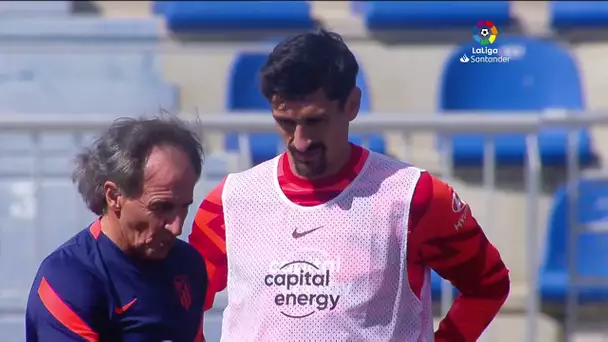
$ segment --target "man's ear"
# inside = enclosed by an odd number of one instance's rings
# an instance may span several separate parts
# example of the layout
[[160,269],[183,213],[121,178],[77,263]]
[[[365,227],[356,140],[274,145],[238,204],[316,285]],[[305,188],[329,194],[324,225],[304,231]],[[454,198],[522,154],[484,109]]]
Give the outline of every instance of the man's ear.
[[114,182],[108,181],[104,183],[104,190],[105,198],[108,210],[119,211],[121,208],[120,197],[121,197],[119,188]]
[[349,121],[353,121],[357,116],[360,110],[361,101],[362,93],[361,89],[356,85],[352,90],[349,96],[345,105],[345,110],[348,116]]

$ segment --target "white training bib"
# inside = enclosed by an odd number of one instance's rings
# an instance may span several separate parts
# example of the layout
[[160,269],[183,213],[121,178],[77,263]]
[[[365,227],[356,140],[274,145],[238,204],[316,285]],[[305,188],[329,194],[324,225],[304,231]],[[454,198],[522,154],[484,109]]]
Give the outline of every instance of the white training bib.
[[230,175],[224,185],[223,200],[228,258],[228,305],[223,315],[222,342],[270,341],[370,341],[433,342],[433,326],[430,295],[430,275],[428,271],[420,300],[410,289],[406,266],[407,225],[410,203],[421,170],[390,158],[371,152],[361,173],[338,197],[324,204],[312,207],[299,206],[288,200],[279,187],[277,173],[279,157],[237,174]]

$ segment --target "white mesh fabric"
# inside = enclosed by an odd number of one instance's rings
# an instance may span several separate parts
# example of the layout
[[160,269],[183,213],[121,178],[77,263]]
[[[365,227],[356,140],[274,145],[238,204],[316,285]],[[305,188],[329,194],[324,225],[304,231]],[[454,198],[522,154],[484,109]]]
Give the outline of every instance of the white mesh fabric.
[[[223,342],[272,341],[379,341],[422,342],[433,341],[432,320],[428,271],[421,298],[417,298],[410,289],[405,262],[408,214],[412,194],[421,171],[411,166],[371,152],[365,167],[351,185],[332,201],[315,207],[301,207],[289,201],[280,190],[277,179],[278,157],[241,173],[230,175],[225,183],[223,197],[228,257],[228,305],[224,313],[222,336]],[[319,228],[295,239],[294,230],[301,234]]]

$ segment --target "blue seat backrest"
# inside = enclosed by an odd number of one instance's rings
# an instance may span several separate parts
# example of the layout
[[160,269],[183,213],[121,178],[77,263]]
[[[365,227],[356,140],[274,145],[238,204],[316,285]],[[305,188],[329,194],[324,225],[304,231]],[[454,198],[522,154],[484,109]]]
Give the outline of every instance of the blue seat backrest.
[[259,71],[266,61],[267,57],[265,53],[244,52],[237,55],[236,59],[233,63],[229,77],[228,101],[227,106],[229,110],[238,111],[255,111],[270,110],[270,106],[268,102],[260,92],[259,81]]
[[471,27],[479,20],[489,20],[501,27],[510,24],[509,1],[503,1],[398,1],[364,1],[351,6],[356,13],[361,14],[365,20],[368,29],[440,29],[458,27]]
[[[504,111],[539,111],[551,109],[584,110],[584,102],[579,73],[574,59],[567,50],[555,42],[525,37],[500,38],[491,48],[498,48],[499,55],[510,58],[509,63],[464,63],[459,60],[465,56],[469,59],[473,58],[473,49],[482,47],[477,43],[468,43],[459,47],[446,61],[440,92],[440,108],[445,115],[452,111],[496,111],[497,115]],[[544,162],[551,164],[561,164],[565,162],[566,131],[562,129],[547,129],[540,136],[541,153]],[[479,135],[458,135],[455,141],[455,158],[463,163],[479,163],[483,155],[483,137]],[[525,152],[523,135],[500,135],[496,142],[499,162],[521,164]],[[590,138],[585,130],[580,137],[580,155],[584,163],[590,162],[592,155]]]
[[166,11],[168,6],[172,1],[151,1],[152,11],[152,13],[159,15],[164,15]]
[[461,63],[460,58],[464,55],[471,57],[472,48],[482,47],[474,42],[464,44],[457,49],[446,62],[441,89],[441,108],[448,110],[542,110],[550,108],[580,109],[584,107],[584,103],[579,74],[575,61],[567,50],[553,41],[525,37],[517,38],[505,38],[499,37],[496,44],[489,46],[513,55],[508,63]]
[[71,81],[40,82],[34,81],[8,81],[0,83],[0,110],[13,113],[66,114],[83,115],[89,113],[99,114],[140,116],[141,115],[158,114],[160,107],[172,112],[179,108],[177,87],[164,83],[138,82]]
[[157,8],[165,17],[168,28],[173,31],[214,30],[261,30],[276,29],[297,30],[314,28],[315,23],[310,13],[308,1],[287,1],[281,2],[267,1],[173,1]]
[[34,16],[38,17],[61,16],[70,16],[72,12],[72,1],[57,1],[0,1],[0,17],[9,17],[12,19],[22,16],[30,18]]
[[574,28],[604,27],[608,25],[608,3],[604,1],[549,1],[550,20],[552,27],[561,29]]
[[[227,101],[227,109],[230,111],[253,111],[255,112],[266,111],[270,114],[270,106],[260,91],[259,84],[259,71],[267,59],[267,54],[261,53],[250,52],[245,52],[238,55],[232,67],[229,81],[229,85]],[[279,142],[278,136],[274,133],[250,134],[250,144],[252,151],[252,159],[255,164],[270,159],[276,155]],[[360,71],[357,78],[357,85],[362,89],[361,114],[364,115],[371,110],[371,104],[363,71]],[[384,152],[385,146],[384,140],[378,137],[370,136],[370,148],[379,152]],[[227,150],[238,150],[238,139],[236,135],[227,133],[225,143]],[[351,135],[351,142],[360,143],[362,139],[356,135]]]
[[43,54],[25,53],[8,53],[0,54],[0,81],[14,80],[31,81],[29,80],[44,81],[86,80],[91,79],[98,81],[144,81],[157,82],[163,79],[159,57],[153,53],[102,53],[47,53]]
[[[578,185],[578,198],[575,204],[578,222],[580,231],[575,240],[577,252],[577,272],[585,276],[608,276],[608,179],[581,179]],[[570,205],[567,190],[565,186],[557,190],[548,221],[548,229],[547,248],[544,269],[548,271],[568,271],[568,264],[570,230],[574,228],[570,225]]]

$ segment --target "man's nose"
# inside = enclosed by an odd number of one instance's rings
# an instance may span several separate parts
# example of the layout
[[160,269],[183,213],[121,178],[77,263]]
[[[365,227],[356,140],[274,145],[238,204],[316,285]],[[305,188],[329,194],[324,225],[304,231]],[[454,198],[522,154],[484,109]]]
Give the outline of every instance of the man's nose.
[[298,151],[303,152],[307,150],[311,144],[312,140],[308,137],[305,131],[302,126],[303,125],[297,125],[295,130],[294,132],[294,136],[293,145]]
[[167,230],[173,235],[177,237],[181,235],[183,231],[183,224],[184,220],[180,218],[180,217],[176,215],[176,217],[171,221],[173,222],[167,222],[165,226],[166,231]]

